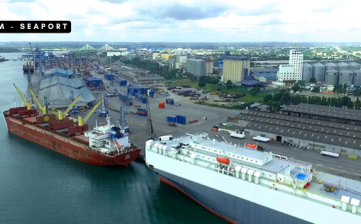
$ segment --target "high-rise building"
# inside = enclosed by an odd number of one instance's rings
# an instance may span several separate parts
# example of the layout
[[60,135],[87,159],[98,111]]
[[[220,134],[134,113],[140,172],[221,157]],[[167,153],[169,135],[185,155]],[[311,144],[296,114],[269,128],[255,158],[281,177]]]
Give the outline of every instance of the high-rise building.
[[227,82],[229,80],[233,82],[233,83],[237,83],[245,79],[246,75],[247,77],[250,70],[250,62],[249,58],[245,57],[237,57],[229,56],[224,59],[223,64],[223,73],[222,80],[223,82]]
[[296,50],[292,49],[291,51],[290,49],[289,64],[287,65],[281,65],[279,66],[279,70],[277,74],[277,77],[279,82],[288,83],[293,83],[299,80],[302,80],[303,64],[303,54],[302,54]]

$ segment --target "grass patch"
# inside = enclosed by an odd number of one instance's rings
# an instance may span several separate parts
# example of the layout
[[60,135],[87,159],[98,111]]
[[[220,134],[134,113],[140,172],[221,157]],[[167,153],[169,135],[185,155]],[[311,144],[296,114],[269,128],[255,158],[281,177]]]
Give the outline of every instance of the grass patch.
[[241,100],[238,101],[245,102],[249,102],[262,103],[263,101],[264,96],[258,96],[260,95],[255,96],[249,95],[247,95],[245,96],[239,99]]

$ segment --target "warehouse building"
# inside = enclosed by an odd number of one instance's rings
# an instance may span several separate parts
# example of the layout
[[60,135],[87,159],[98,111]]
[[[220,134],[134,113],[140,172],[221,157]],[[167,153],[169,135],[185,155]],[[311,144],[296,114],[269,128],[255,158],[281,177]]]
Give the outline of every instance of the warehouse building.
[[293,117],[285,115],[262,112],[255,112],[251,111],[247,114],[241,114],[234,118],[228,118],[228,120],[231,124],[242,127],[244,130],[246,135],[255,136],[264,136],[270,138],[277,142],[295,147],[313,150],[324,150],[337,153],[345,153],[351,155],[361,156],[361,127],[353,125],[328,122],[299,117]]
[[93,103],[96,99],[86,87],[82,83],[78,78],[72,79],[56,76],[51,76],[53,77],[46,78],[41,81],[38,93],[38,98],[42,105],[44,105],[44,97],[46,97],[49,104],[49,108],[55,108],[60,109],[67,108],[74,100],[76,98],[81,94],[81,98],[76,102],[75,106],[88,106],[89,103]]
[[45,71],[44,75],[47,76],[51,76],[51,75],[64,77],[69,78],[74,74],[72,70],[68,69],[66,70],[58,68],[53,68],[51,69],[50,69],[46,71]]
[[361,111],[353,109],[335,107],[323,106],[319,105],[307,104],[302,103],[297,105],[288,105],[282,109],[280,113],[286,115],[300,117],[308,118],[326,121],[342,123],[346,124],[361,125]]
[[141,85],[148,84],[163,84],[165,82],[165,78],[161,76],[158,76],[146,77],[139,76],[136,78],[136,82]]

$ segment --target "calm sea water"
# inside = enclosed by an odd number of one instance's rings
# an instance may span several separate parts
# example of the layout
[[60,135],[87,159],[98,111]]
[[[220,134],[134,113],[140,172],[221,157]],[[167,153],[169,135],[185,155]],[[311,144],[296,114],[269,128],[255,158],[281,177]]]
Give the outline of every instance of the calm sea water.
[[[9,133],[4,118],[0,118],[0,224],[16,223],[37,224],[42,223],[46,224],[55,223],[89,224],[112,223],[155,223],[160,224],[167,223],[226,223],[177,190],[159,181],[159,176],[145,166],[144,162],[136,161],[127,168],[121,167],[102,167],[85,164],[71,159],[45,148],[22,139]],[[13,85],[14,82],[24,93],[27,86],[27,81],[22,69],[22,61],[0,62],[0,112],[14,106],[14,95],[17,99],[17,106],[21,103]],[[22,53],[0,53],[8,59],[21,57]]]

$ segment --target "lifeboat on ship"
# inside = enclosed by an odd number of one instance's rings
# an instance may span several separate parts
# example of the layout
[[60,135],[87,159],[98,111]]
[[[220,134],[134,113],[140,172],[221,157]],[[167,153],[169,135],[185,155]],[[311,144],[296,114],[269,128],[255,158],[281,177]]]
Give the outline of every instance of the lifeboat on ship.
[[228,165],[229,163],[229,159],[227,158],[217,157],[217,161],[221,163],[226,164]]

